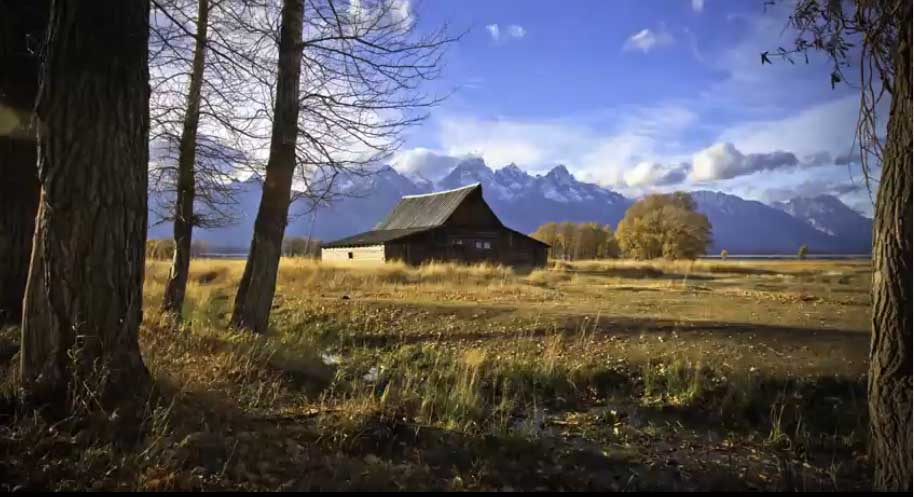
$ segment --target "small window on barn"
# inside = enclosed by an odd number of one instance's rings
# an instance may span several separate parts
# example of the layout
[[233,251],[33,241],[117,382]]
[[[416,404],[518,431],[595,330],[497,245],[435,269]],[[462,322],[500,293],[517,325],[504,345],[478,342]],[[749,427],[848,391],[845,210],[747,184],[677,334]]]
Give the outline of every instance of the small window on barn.
[[483,247],[483,242],[479,241],[476,241],[475,244],[475,248],[478,249],[482,249]]
[[484,249],[491,249],[491,243],[487,241],[485,242],[484,243]]
[[349,253],[348,251],[348,257],[349,259],[353,259],[354,258],[354,254],[351,250]]

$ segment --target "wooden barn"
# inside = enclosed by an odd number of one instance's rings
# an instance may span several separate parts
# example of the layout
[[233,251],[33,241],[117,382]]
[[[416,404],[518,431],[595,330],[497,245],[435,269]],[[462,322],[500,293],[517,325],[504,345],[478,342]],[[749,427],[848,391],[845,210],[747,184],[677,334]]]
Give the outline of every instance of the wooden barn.
[[483,198],[481,184],[476,184],[452,190],[418,195],[403,196],[394,209],[372,230],[322,245],[322,260],[362,262],[378,262],[398,260],[414,265],[429,261],[456,261],[470,263],[489,262],[512,266],[544,266],[546,262],[548,245],[503,225]]

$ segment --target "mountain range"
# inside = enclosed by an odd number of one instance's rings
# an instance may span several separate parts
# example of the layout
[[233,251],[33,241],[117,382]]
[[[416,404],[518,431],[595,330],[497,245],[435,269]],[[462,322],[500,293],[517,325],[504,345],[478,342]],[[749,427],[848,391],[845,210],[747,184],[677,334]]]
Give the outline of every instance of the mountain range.
[[[485,199],[506,225],[529,234],[543,223],[554,221],[594,222],[615,226],[635,200],[594,184],[579,181],[561,164],[543,175],[530,175],[512,163],[494,171],[480,158],[469,158],[460,162],[444,177],[436,182],[418,175],[402,174],[388,165],[369,176],[347,176],[337,183],[338,200],[311,210],[305,201],[293,202],[285,236],[302,236],[329,241],[371,229],[396,203],[401,196],[455,188],[478,182],[482,184]],[[846,254],[865,254],[870,252],[872,221],[847,206],[836,197],[824,195],[769,204],[719,192],[701,190],[691,192],[699,211],[707,215],[712,226],[712,243],[708,252],[714,254],[726,249],[731,254],[795,254],[801,245],[807,244],[811,253]],[[227,251],[247,251],[261,195],[261,182],[258,177],[234,183],[236,222],[229,226],[194,230],[195,240],[205,240],[212,247]],[[150,213],[149,239],[171,236],[169,223],[156,223],[155,214]]]

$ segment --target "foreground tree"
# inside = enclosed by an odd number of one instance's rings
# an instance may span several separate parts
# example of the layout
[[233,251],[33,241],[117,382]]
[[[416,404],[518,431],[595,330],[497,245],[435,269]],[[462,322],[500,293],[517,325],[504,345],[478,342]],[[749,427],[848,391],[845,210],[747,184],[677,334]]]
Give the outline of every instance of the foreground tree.
[[32,113],[37,95],[41,45],[48,18],[49,1],[43,0],[25,2],[14,0],[0,0],[0,92],[0,325],[20,322],[39,196],[36,132]]
[[138,329],[142,316],[142,292],[147,215],[146,202],[149,115],[147,54],[149,3],[143,0],[54,1],[51,10],[46,57],[37,110],[40,122],[38,171],[42,190],[24,308],[21,345],[21,383],[27,400],[59,404],[74,392],[71,388],[97,387],[101,402],[115,402],[134,393],[148,376],[138,346]]
[[894,81],[887,139],[876,205],[873,244],[872,336],[869,377],[869,407],[871,422],[871,453],[876,470],[875,487],[881,490],[912,491],[912,371],[912,231],[912,77],[911,2],[897,2],[898,42],[894,55]]
[[[875,469],[874,486],[877,490],[912,491],[912,453],[912,272],[912,115],[912,3],[908,0],[861,0],[850,2],[802,0],[796,4],[788,22],[798,33],[793,49],[762,53],[762,64],[777,56],[792,61],[797,56],[806,57],[809,51],[824,51],[833,62],[832,85],[845,81],[849,70],[857,73],[862,97],[857,128],[860,164],[869,183],[875,169],[881,166],[873,232],[872,334],[868,383],[871,457]],[[882,128],[881,111],[886,97],[890,98],[887,132]]]
[[183,306],[195,229],[225,226],[237,221],[235,184],[240,169],[246,167],[248,159],[240,140],[249,136],[261,141],[260,133],[251,131],[250,101],[263,72],[255,59],[257,44],[249,45],[247,38],[234,36],[234,17],[239,6],[256,5],[250,0],[153,0],[150,39],[150,119],[151,123],[150,192],[150,225],[171,222],[175,251],[163,299],[163,310],[178,319]]
[[262,197],[256,220],[249,255],[236,297],[231,322],[233,327],[262,332],[266,329],[273,298],[283,237],[287,221],[292,185],[296,164],[296,145],[298,137],[299,89],[301,72],[302,38],[304,7],[302,0],[285,0],[282,7],[276,92],[271,142]]
[[711,241],[711,226],[706,216],[698,212],[692,197],[688,193],[677,192],[672,194],[656,194],[648,195],[634,203],[627,211],[617,228],[616,235],[620,249],[626,257],[641,259],[652,259],[662,257],[669,259],[693,259],[705,253]]
[[206,46],[210,0],[198,0],[196,30],[192,65],[187,96],[183,127],[180,137],[179,154],[177,164],[177,190],[173,228],[175,247],[169,278],[165,287],[162,306],[164,311],[179,317],[182,308],[186,291],[191,254],[192,234],[195,221],[194,209],[195,195],[195,172],[197,157],[197,138],[200,119],[200,107],[206,55]]
[[[341,195],[336,185],[341,177],[371,174],[402,143],[401,130],[425,119],[424,110],[441,100],[421,94],[421,83],[438,76],[443,47],[454,40],[445,36],[444,29],[424,35],[415,35],[416,22],[406,3],[396,0],[370,0],[346,3],[339,0],[309,0],[306,26],[289,26],[291,13],[300,11],[300,1],[284,1],[280,23],[274,22],[271,9],[239,8],[235,17],[236,31],[253,40],[249,46],[263,45],[262,55],[254,60],[258,67],[277,67],[275,89],[258,90],[251,93],[268,97],[258,112],[271,117],[272,132],[262,197],[247,263],[235,301],[231,324],[236,327],[265,332],[271,309],[284,232],[292,199],[303,198],[315,208]],[[262,41],[272,41],[276,24],[280,25],[278,57],[274,57],[273,47]],[[295,180],[297,193],[291,192]]]

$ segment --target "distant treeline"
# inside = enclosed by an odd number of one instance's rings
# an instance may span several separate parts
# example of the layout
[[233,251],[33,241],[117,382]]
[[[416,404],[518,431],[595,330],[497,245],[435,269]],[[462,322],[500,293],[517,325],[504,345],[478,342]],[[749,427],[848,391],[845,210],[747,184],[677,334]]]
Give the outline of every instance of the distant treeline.
[[286,257],[295,257],[320,258],[321,252],[321,240],[311,239],[300,237],[288,237],[283,240],[282,249],[282,255]]
[[[614,232],[610,226],[602,226],[596,223],[552,222],[540,226],[531,236],[551,245],[549,256],[554,259],[572,260],[614,258],[622,256],[635,259],[694,259],[704,254],[711,242],[711,226],[706,216],[697,212],[695,203],[688,193],[678,192],[670,194],[656,194],[648,195],[631,205]],[[726,259],[726,250],[720,255]]]
[[620,254],[619,247],[615,240],[612,228],[598,223],[550,222],[542,225],[530,236],[550,245],[549,258],[568,260],[617,258]]
[[[282,247],[282,255],[286,257],[300,257],[319,258],[321,241],[299,237],[289,237],[284,239]],[[147,259],[164,260],[171,260],[174,256],[174,239],[153,239],[146,242],[146,255]],[[210,245],[205,240],[194,240],[191,245],[191,257],[197,258],[212,253]]]
[[[167,260],[174,258],[175,244],[174,239],[154,239],[146,241],[146,259]],[[195,240],[191,243],[190,254],[192,258],[201,257],[211,251],[208,242],[201,240]]]

